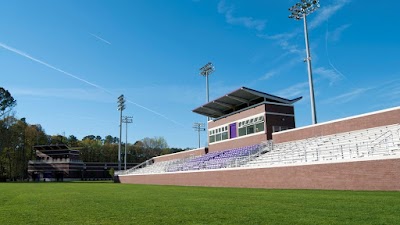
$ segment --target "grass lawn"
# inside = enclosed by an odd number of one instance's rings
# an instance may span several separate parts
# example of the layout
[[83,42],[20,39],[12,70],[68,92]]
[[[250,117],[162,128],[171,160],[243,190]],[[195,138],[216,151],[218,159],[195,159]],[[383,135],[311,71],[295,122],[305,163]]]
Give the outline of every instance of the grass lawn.
[[0,183],[0,225],[16,224],[124,224],[238,224],[244,225],[251,224],[382,224],[400,224],[400,192],[370,192],[346,191],[292,190],[245,189],[233,188],[215,188],[139,185],[91,182],[82,183],[66,182],[64,183]]

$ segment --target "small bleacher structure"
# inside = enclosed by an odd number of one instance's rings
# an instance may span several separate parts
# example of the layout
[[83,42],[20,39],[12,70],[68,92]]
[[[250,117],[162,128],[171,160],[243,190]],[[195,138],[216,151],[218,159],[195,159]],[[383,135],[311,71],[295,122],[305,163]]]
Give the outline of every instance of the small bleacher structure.
[[[118,167],[118,163],[114,162],[83,162],[80,158],[80,152],[78,148],[72,148],[65,144],[51,144],[49,145],[41,145],[33,146],[33,150],[35,151],[36,159],[28,161],[28,173],[31,181],[59,181],[82,180],[109,180],[113,178],[108,171],[112,168],[117,171]],[[136,165],[136,163],[127,163],[128,168]]]
[[71,148],[64,144],[54,144],[50,145],[39,145],[32,147],[36,155],[36,160],[30,160],[28,163],[28,173],[33,181],[37,181],[41,180],[48,181],[61,181],[72,178],[81,177],[81,171],[84,165],[83,161],[80,161],[79,150]]

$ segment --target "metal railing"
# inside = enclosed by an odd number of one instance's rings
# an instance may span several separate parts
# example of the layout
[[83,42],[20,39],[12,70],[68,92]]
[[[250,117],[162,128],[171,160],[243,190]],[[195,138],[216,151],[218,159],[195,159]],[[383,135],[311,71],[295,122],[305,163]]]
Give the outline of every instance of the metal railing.
[[318,143],[313,143],[309,140],[302,144],[293,143],[288,149],[286,144],[279,144],[275,145],[276,148],[272,151],[265,154],[258,159],[251,162],[249,166],[253,165],[257,165],[261,166],[266,165],[302,163],[324,161],[337,161],[349,159],[357,159],[371,157],[381,156],[400,155],[400,133],[394,133],[390,130],[384,132],[375,139],[371,141],[362,140],[358,142],[357,140],[349,141],[346,143],[331,143],[324,145],[318,145]]
[[[382,128],[374,128],[363,131],[358,131],[312,138],[280,144],[274,144],[272,140],[264,142],[254,151],[250,151],[248,155],[221,159],[215,161],[211,160],[191,165],[190,161],[196,157],[192,156],[182,159],[176,160],[172,160],[162,163],[162,172],[175,171],[173,168],[184,166],[184,171],[193,170],[198,170],[228,168],[257,165],[266,165],[304,163],[323,161],[336,161],[369,157],[395,155],[400,155],[400,123]],[[126,171],[116,171],[115,175],[134,173],[138,173],[145,168],[156,166],[152,158]],[[151,173],[150,169],[142,171]],[[155,171],[160,171],[155,168]]]
[[83,163],[83,161],[81,160],[77,160],[68,158],[65,158],[61,159],[50,159],[34,160],[29,160],[29,163],[53,163],[51,164],[60,163],[72,163],[70,162],[79,163]]

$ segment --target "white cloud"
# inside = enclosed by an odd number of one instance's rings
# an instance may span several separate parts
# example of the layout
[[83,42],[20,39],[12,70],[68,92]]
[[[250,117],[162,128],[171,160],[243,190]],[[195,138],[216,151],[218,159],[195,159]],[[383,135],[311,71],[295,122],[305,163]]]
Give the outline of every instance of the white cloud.
[[342,33],[348,28],[352,25],[350,24],[345,24],[335,29],[334,31],[330,32],[327,33],[327,38],[332,41],[338,41],[341,37]]
[[340,74],[336,71],[331,69],[327,69],[323,67],[318,67],[313,70],[315,74],[317,74],[324,78],[329,80],[329,84],[332,85],[338,81],[342,79],[342,75]]
[[284,33],[272,35],[258,35],[258,37],[269,40],[273,40],[278,42],[276,43],[284,50],[288,53],[291,54],[297,54],[302,53],[305,51],[300,49],[299,49],[298,45],[294,44],[290,44],[289,40],[298,34],[298,33],[296,30],[295,32],[289,33]]
[[257,35],[261,38],[273,40],[287,40],[293,37],[297,34],[297,32],[293,32],[291,33],[283,33],[272,35],[266,35],[268,34],[261,35]]
[[251,17],[240,17],[234,16],[234,7],[232,6],[226,6],[225,2],[226,1],[222,0],[218,3],[218,11],[220,14],[224,14],[227,23],[234,25],[239,25],[244,26],[250,29],[255,29],[259,31],[263,30],[265,27],[267,21],[263,20],[255,19]]
[[289,87],[276,92],[275,95],[290,99],[291,98],[295,98],[301,96],[307,96],[308,94],[309,89],[308,88],[308,82],[303,82],[290,86]]
[[321,7],[318,11],[317,9],[316,14],[317,14],[315,17],[309,24],[309,28],[312,29],[313,29],[317,27],[334,15],[335,13],[347,4],[351,2],[351,0],[337,0],[331,5]]
[[267,80],[271,78],[277,74],[277,71],[270,71],[266,73],[258,80]]
[[400,101],[400,79],[396,79],[388,82],[386,82],[380,85],[376,88],[377,90],[377,96],[378,96],[383,99],[393,101]]
[[341,104],[349,102],[359,97],[366,92],[372,88],[358,88],[356,89],[351,91],[347,93],[342,94],[322,101],[322,103],[326,104],[330,104],[334,103],[337,104]]

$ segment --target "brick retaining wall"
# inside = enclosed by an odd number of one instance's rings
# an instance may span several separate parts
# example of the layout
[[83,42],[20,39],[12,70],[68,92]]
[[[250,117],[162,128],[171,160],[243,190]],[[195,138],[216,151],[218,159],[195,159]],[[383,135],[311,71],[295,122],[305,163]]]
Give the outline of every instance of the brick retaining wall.
[[321,136],[329,135],[346,132],[365,129],[382,126],[390,125],[400,123],[400,107],[397,107],[389,109],[347,118],[327,122],[318,124],[275,133],[272,134],[274,143],[279,143],[298,140]]
[[187,150],[175,153],[159,156],[153,158],[155,163],[156,162],[168,161],[170,160],[181,159],[190,157],[195,156],[200,156],[206,154],[205,149],[206,148],[198,148],[200,149],[188,150]]
[[391,159],[336,163],[307,165],[264,168],[229,169],[225,170],[186,172],[171,173],[147,175],[135,175],[119,176],[120,183],[148,184],[169,185],[192,186],[229,187],[252,188],[294,189],[317,189],[340,190],[396,190],[400,191],[400,158]]

